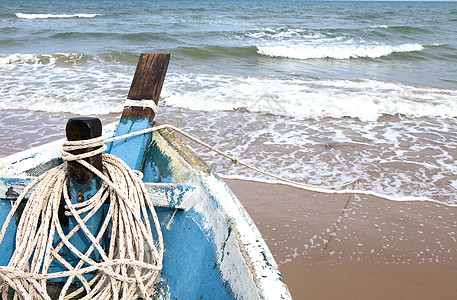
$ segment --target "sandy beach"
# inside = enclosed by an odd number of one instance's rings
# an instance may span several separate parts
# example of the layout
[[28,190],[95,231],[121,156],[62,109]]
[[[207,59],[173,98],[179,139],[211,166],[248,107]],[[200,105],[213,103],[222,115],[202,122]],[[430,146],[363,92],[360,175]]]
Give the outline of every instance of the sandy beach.
[[316,193],[285,186],[237,180],[225,180],[238,197],[255,222],[270,248],[294,299],[457,299],[457,287],[454,282],[457,275],[456,244],[457,223],[456,219],[457,209],[428,202],[396,202],[365,195],[333,194]]

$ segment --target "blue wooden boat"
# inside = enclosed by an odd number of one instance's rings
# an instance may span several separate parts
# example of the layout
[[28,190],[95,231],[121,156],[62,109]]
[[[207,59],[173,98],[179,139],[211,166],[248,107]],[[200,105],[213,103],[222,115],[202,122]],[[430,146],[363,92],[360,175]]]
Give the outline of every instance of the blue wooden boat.
[[[153,201],[161,226],[164,244],[163,267],[155,286],[156,291],[154,297],[162,299],[287,299],[291,297],[271,253],[257,228],[250,217],[236,197],[218,175],[201,160],[185,142],[168,129],[162,129],[154,132],[111,143],[107,151],[121,158],[133,169],[140,170],[143,174],[143,181]],[[27,184],[44,172],[63,163],[59,150],[63,140],[59,140],[0,159],[0,224],[2,224],[18,196]],[[155,87],[150,98],[157,103],[169,56],[142,54],[129,95],[129,99],[146,99],[142,96],[135,96],[135,81],[144,85],[144,75],[155,80],[158,71],[164,74]],[[156,113],[144,108],[130,108],[126,107],[118,126],[112,124],[104,128],[104,136],[116,136],[142,129],[156,126],[151,117]],[[0,246],[0,266],[7,266],[16,246],[15,239],[17,222],[21,217],[20,208],[15,215],[15,220],[9,224],[5,237]],[[139,67],[142,63],[152,70],[150,74],[143,75],[145,67]],[[59,287],[58,280],[47,283]]]

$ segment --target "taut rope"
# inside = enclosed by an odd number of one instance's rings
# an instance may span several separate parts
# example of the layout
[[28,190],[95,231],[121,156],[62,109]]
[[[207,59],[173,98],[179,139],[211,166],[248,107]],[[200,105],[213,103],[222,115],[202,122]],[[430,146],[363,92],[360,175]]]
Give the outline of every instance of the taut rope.
[[312,185],[290,180],[283,177],[278,176],[266,171],[260,169],[252,165],[246,163],[242,161],[240,161],[238,157],[230,155],[217,149],[195,137],[180,129],[172,125],[164,124],[149,128],[139,131],[134,132],[122,136],[111,138],[106,140],[106,142],[111,142],[143,134],[156,131],[163,129],[168,129],[173,130],[178,133],[203,146],[231,160],[235,164],[239,164],[250,169],[276,179],[296,185],[305,187],[318,188],[327,188],[329,189],[341,187],[349,185],[360,179],[356,178],[345,183],[338,185],[329,186],[317,185]]

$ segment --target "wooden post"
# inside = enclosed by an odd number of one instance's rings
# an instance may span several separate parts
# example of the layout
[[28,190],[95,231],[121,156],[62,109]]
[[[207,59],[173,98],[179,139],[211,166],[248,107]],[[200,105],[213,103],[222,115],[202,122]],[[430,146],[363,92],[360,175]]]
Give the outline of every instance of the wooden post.
[[[73,204],[79,203],[88,200],[98,191],[101,185],[101,179],[91,171],[86,168],[77,162],[68,161],[68,174],[69,178],[68,185],[69,193]],[[102,136],[102,126],[101,121],[97,118],[83,117],[72,118],[67,122],[66,131],[67,139],[71,141],[91,139]],[[80,251],[84,254],[88,249],[92,243],[84,232],[80,229],[70,238],[70,242]],[[103,222],[104,215],[103,206],[85,223],[92,235],[97,236]],[[89,163],[101,171],[102,169],[102,154],[84,159]],[[67,249],[66,259],[71,265],[75,266],[79,258]],[[78,223],[74,217],[66,217],[69,233]],[[95,148],[87,148],[89,149],[75,150],[71,152],[74,154],[81,154],[97,149]],[[100,256],[96,250],[89,256],[93,259],[97,261]],[[81,219],[85,217],[86,213],[81,215]],[[86,278],[89,278],[93,275],[87,275]]]
[[[102,126],[101,122],[98,118],[86,117],[79,117],[77,118],[70,118],[67,123],[66,128],[66,136],[69,141],[86,140],[102,136]],[[78,184],[83,185],[87,184],[96,175],[77,162],[70,161],[68,164],[69,177]],[[89,163],[101,171],[102,169],[102,158],[100,154],[86,159],[85,160]],[[80,154],[96,150],[89,147],[89,149],[77,150],[71,152],[74,154]]]
[[[153,100],[157,105],[159,100],[170,58],[170,54],[141,54],[139,60],[133,80],[127,98],[133,100]],[[122,117],[148,117],[151,122],[156,114],[149,108],[144,109],[140,107],[126,107],[123,112]]]
[[[129,100],[153,100],[157,105],[163,84],[170,59],[170,54],[141,54],[128,96]],[[108,148],[108,152],[119,157],[127,163],[132,169],[141,170],[144,163],[145,150],[151,138],[151,134],[147,134],[112,143]],[[130,106],[124,108],[123,113],[116,132],[116,136],[124,135],[128,133],[145,129],[151,127],[155,114],[151,108]]]

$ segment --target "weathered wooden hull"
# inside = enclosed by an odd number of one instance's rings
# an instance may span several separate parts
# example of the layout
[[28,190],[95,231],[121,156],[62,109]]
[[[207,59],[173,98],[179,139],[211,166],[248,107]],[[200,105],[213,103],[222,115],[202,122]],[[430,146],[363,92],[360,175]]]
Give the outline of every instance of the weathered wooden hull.
[[[163,298],[180,299],[289,299],[290,295],[268,248],[255,225],[243,207],[228,187],[183,141],[167,130],[152,133],[152,138],[147,144],[146,154],[141,165],[147,187],[155,203],[163,234],[165,247],[163,267],[157,288]],[[58,150],[62,141],[52,143],[0,159],[0,223],[4,221],[17,194],[33,177],[57,164],[61,163]],[[7,236],[0,246],[0,265],[7,265],[14,248],[15,221],[8,228]],[[112,135],[113,130],[108,128],[107,135]]]

